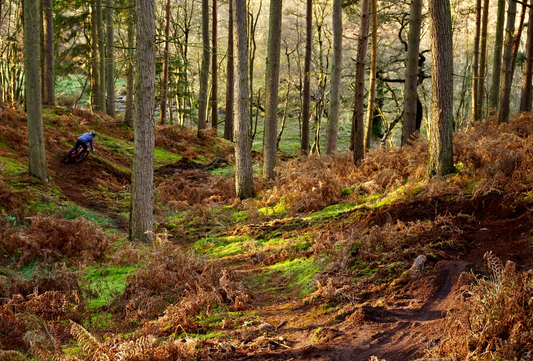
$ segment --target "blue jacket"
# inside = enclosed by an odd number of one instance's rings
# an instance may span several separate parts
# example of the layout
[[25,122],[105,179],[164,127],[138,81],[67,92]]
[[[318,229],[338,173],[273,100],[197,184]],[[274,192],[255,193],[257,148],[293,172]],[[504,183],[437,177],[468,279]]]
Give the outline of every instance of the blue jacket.
[[83,133],[78,139],[78,141],[80,141],[84,143],[85,144],[90,143],[91,150],[94,151],[93,144],[93,136],[90,134],[92,133]]

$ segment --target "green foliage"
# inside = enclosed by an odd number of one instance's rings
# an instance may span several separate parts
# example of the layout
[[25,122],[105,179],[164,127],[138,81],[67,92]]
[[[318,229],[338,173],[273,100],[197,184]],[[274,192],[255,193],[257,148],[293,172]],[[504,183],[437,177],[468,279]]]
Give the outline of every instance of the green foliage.
[[211,258],[222,258],[236,255],[244,253],[254,242],[250,237],[244,236],[245,237],[237,236],[228,236],[230,237],[206,238],[202,239],[196,242],[194,246],[197,253],[207,255]]
[[91,300],[89,307],[92,309],[97,309],[109,303],[119,294],[123,292],[127,284],[126,277],[131,274],[135,273],[138,267],[136,266],[110,267],[105,267],[101,268],[96,266],[92,266],[85,269],[84,278],[90,282],[90,289],[98,294],[98,298]]

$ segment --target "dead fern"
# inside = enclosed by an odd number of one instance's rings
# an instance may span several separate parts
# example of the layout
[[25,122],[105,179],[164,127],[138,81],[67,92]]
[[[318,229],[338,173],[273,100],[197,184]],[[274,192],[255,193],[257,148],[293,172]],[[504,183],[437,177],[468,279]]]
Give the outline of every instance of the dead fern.
[[[533,352],[533,335],[530,330],[533,326],[533,272],[517,273],[514,262],[508,261],[504,268],[501,268],[501,261],[489,252],[486,258],[494,275],[494,280],[476,279],[468,286],[463,286],[459,308],[448,312],[444,334],[438,344],[427,352],[427,357],[442,357],[465,360],[522,359],[528,359]],[[464,280],[472,279],[465,276]]]

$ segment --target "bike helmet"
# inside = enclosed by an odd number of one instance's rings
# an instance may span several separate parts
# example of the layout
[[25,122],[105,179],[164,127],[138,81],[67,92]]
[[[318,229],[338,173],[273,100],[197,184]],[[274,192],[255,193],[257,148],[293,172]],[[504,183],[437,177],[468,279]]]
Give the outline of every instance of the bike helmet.
[[94,131],[92,131],[90,132],[91,136],[94,136],[92,137],[96,136],[96,133]]

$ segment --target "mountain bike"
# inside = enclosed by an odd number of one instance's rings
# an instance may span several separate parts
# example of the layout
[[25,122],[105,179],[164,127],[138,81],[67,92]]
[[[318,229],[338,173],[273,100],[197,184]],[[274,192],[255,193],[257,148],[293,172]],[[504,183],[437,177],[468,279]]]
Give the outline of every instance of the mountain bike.
[[[64,164],[65,163],[80,162],[83,160],[88,156],[89,152],[88,148],[84,149],[83,147],[79,147],[78,149],[73,150],[71,149],[63,159]],[[87,143],[87,148],[90,144],[91,143]]]

